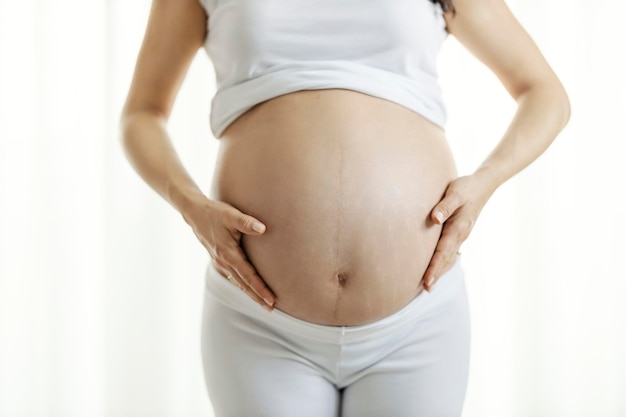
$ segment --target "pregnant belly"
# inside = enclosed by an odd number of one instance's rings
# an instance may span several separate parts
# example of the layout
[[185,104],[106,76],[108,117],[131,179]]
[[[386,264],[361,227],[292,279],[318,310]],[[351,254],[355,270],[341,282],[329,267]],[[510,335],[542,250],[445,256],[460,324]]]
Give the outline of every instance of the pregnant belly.
[[242,235],[241,245],[249,260],[276,296],[276,308],[295,317],[314,323],[329,325],[360,325],[386,317],[404,306],[423,290],[422,279],[440,235],[441,227],[430,221],[429,212],[444,194],[446,186],[457,176],[455,164],[442,131],[419,115],[397,104],[353,91],[340,89],[298,91],[278,97],[254,107],[231,125],[220,139],[220,147],[210,197],[227,203],[263,221],[267,228],[262,236]]

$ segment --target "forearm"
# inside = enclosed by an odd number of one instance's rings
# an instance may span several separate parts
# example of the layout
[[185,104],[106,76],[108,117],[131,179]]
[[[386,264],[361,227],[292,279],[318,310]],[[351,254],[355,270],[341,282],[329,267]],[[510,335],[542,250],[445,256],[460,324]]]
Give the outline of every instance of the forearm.
[[198,200],[207,199],[192,179],[182,164],[173,146],[166,127],[166,120],[155,113],[147,112],[137,112],[121,117],[121,140],[125,155],[135,170],[143,179],[146,183],[183,215],[191,203]]
[[526,167],[541,155],[548,147],[568,122],[570,113],[569,101],[566,93],[559,82],[546,85],[537,85],[530,88],[517,98],[518,107],[514,118],[499,143],[477,169],[474,174],[484,180],[486,184],[492,191]]

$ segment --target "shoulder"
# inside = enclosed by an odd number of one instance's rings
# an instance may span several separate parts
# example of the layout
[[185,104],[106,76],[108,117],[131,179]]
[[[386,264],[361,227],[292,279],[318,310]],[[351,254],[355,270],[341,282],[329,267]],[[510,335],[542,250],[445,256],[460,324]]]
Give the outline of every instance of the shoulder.
[[509,8],[504,0],[453,0],[454,12],[448,12],[444,13],[448,32],[453,36],[477,58],[493,71],[502,82],[511,95],[515,98],[533,85],[545,81],[555,81],[556,77],[534,41],[520,23]]

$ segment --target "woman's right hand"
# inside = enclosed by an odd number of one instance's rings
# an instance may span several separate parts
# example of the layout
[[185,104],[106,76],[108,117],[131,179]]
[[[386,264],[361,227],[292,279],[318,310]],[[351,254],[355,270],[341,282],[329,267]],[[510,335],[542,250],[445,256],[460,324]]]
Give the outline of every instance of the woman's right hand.
[[230,280],[268,311],[272,311],[275,301],[274,295],[249,261],[240,244],[242,234],[258,236],[264,233],[266,229],[265,225],[257,219],[240,211],[231,205],[221,201],[204,198],[199,201],[193,203],[182,213],[185,220],[192,228],[196,236],[210,254],[213,265],[219,273]]

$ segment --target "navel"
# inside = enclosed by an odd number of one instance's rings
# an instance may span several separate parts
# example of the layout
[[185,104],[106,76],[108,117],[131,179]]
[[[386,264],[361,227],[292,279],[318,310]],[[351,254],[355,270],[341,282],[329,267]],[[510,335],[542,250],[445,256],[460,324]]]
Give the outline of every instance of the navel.
[[338,272],[335,277],[336,279],[336,281],[339,287],[342,288],[345,286],[347,279],[347,273],[343,272]]

